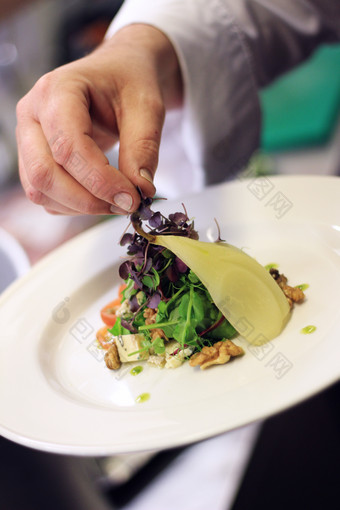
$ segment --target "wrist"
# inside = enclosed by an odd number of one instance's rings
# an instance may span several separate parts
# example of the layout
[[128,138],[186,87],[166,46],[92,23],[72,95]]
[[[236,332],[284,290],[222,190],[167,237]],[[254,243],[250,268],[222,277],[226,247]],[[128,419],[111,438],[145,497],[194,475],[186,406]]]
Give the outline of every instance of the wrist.
[[138,59],[146,59],[146,73],[149,66],[151,65],[156,74],[166,108],[176,108],[182,105],[183,89],[181,71],[177,55],[169,38],[160,30],[150,25],[138,23],[124,26],[110,39],[105,42],[104,46],[121,51],[123,47],[133,52],[138,52]]

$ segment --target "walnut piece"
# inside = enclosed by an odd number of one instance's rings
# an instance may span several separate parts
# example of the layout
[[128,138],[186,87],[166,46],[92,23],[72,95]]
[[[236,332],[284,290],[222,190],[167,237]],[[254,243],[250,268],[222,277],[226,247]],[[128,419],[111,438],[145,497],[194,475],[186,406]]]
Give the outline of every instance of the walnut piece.
[[270,273],[284,293],[286,297],[291,309],[295,303],[299,303],[303,301],[305,297],[304,293],[300,288],[296,287],[292,287],[287,284],[287,278],[284,274],[280,274],[278,270],[274,268],[270,268]]
[[118,349],[116,343],[113,343],[105,355],[104,359],[107,367],[108,368],[112,370],[116,370],[120,368],[121,364],[120,357],[119,359]]
[[164,332],[161,328],[154,328],[156,329],[151,329],[150,332],[151,340],[153,341],[157,338],[163,338],[166,342],[168,339]]
[[200,369],[205,369],[211,365],[224,364],[228,362],[232,358],[244,354],[244,352],[242,348],[236,345],[230,340],[226,340],[224,341],[220,341],[209,347],[208,346],[204,346],[201,351],[192,355],[189,362],[190,366],[194,367],[200,365]]
[[288,285],[284,285],[286,286],[281,287],[291,307],[293,306],[293,303],[299,303],[303,301],[305,296],[302,290],[297,287],[292,287]]
[[152,324],[156,322],[157,310],[150,308],[146,307],[143,313],[143,317],[147,320],[145,320],[145,324],[148,325]]
[[[156,320],[157,313],[157,309],[152,309],[147,307],[144,311],[143,315],[145,319],[145,324],[148,325],[155,324]],[[155,329],[150,329],[150,334],[152,342],[153,341],[157,338],[162,338],[167,341],[168,339],[163,330],[159,328],[153,328]]]

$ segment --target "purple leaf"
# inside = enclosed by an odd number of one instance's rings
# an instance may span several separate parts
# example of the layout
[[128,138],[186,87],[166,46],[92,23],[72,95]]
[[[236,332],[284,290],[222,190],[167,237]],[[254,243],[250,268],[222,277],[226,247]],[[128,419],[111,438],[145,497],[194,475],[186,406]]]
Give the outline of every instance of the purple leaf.
[[188,267],[179,257],[176,257],[175,260],[175,266],[177,270],[181,273],[185,273],[187,271]]
[[184,213],[180,212],[175,212],[177,213],[171,214],[169,215],[169,219],[177,225],[180,226],[184,224],[188,219],[186,215]]
[[133,242],[134,236],[133,234],[129,233],[125,233],[122,237],[120,241],[120,245],[123,246],[125,246],[127,244],[131,244]]
[[128,261],[126,261],[121,264],[119,268],[119,274],[122,279],[125,280],[128,278],[131,271],[131,263]]
[[160,212],[155,212],[149,220],[149,223],[150,227],[157,229],[158,228],[162,225],[162,217]]
[[139,215],[141,220],[145,221],[146,220],[150,220],[154,213],[153,212],[150,208],[149,206],[144,206],[146,205],[142,204],[139,210]]
[[152,259],[153,258],[149,257],[146,262],[145,266],[143,270],[144,273],[148,273],[150,270],[152,266]]
[[126,329],[132,333],[134,334],[138,332],[138,331],[132,324],[127,321],[123,319],[121,319],[121,325]]
[[129,302],[130,308],[133,313],[136,312],[139,308],[139,304],[136,295],[134,295]]
[[143,253],[141,252],[143,251],[142,249],[138,244],[134,243],[132,244],[130,244],[128,248],[128,254],[131,255],[137,254],[139,252]]
[[157,292],[155,292],[151,298],[148,303],[148,307],[154,309],[156,309],[158,306],[161,300],[161,297],[159,293]]
[[177,281],[179,276],[178,277],[178,272],[175,266],[173,265],[171,266],[169,266],[166,271],[166,275],[169,280],[174,283],[175,282]]
[[135,288],[142,290],[143,290],[143,285],[141,280],[138,275],[134,272],[131,275],[131,277],[135,283]]

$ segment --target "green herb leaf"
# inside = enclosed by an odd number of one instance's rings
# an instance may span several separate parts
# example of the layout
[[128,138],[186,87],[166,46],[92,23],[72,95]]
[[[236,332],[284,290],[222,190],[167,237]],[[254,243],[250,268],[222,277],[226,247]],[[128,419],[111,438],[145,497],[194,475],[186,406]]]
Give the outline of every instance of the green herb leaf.
[[235,336],[236,332],[235,328],[225,319],[220,325],[206,334],[205,337],[210,339],[219,340],[223,338],[230,339]]
[[194,292],[192,298],[192,316],[196,319],[194,320],[198,323],[202,321],[205,315],[204,303],[202,302],[204,301],[203,294],[196,292],[198,293]]
[[200,283],[201,283],[199,279],[195,273],[191,270],[190,269],[188,276],[188,278],[190,282],[195,284]]
[[118,336],[127,334],[130,335],[131,333],[130,331],[125,328],[121,325],[121,318],[119,317],[118,316],[114,325],[111,329],[107,330],[114,336]]
[[142,282],[145,286],[151,289],[154,289],[154,282],[152,276],[147,275],[143,277]]
[[152,343],[152,347],[154,350],[156,354],[163,354],[165,351],[164,341],[162,338],[158,337],[156,337],[154,341]]
[[126,285],[127,285],[123,292],[123,300],[127,300],[126,299],[130,300],[137,292],[137,291],[134,287],[134,282],[131,278],[127,278],[129,279],[125,280]]

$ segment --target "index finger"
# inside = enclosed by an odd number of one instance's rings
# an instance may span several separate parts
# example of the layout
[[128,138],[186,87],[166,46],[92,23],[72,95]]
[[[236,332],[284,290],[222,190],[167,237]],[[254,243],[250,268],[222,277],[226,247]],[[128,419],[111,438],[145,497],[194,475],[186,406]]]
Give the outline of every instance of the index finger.
[[61,166],[92,194],[98,198],[127,211],[135,210],[139,206],[140,197],[135,187],[128,178],[117,169],[110,165],[107,158],[92,138],[92,123],[89,111],[89,101],[84,93],[71,93],[67,91],[56,93],[52,103],[46,108],[38,107],[38,117],[52,154],[55,161]]

